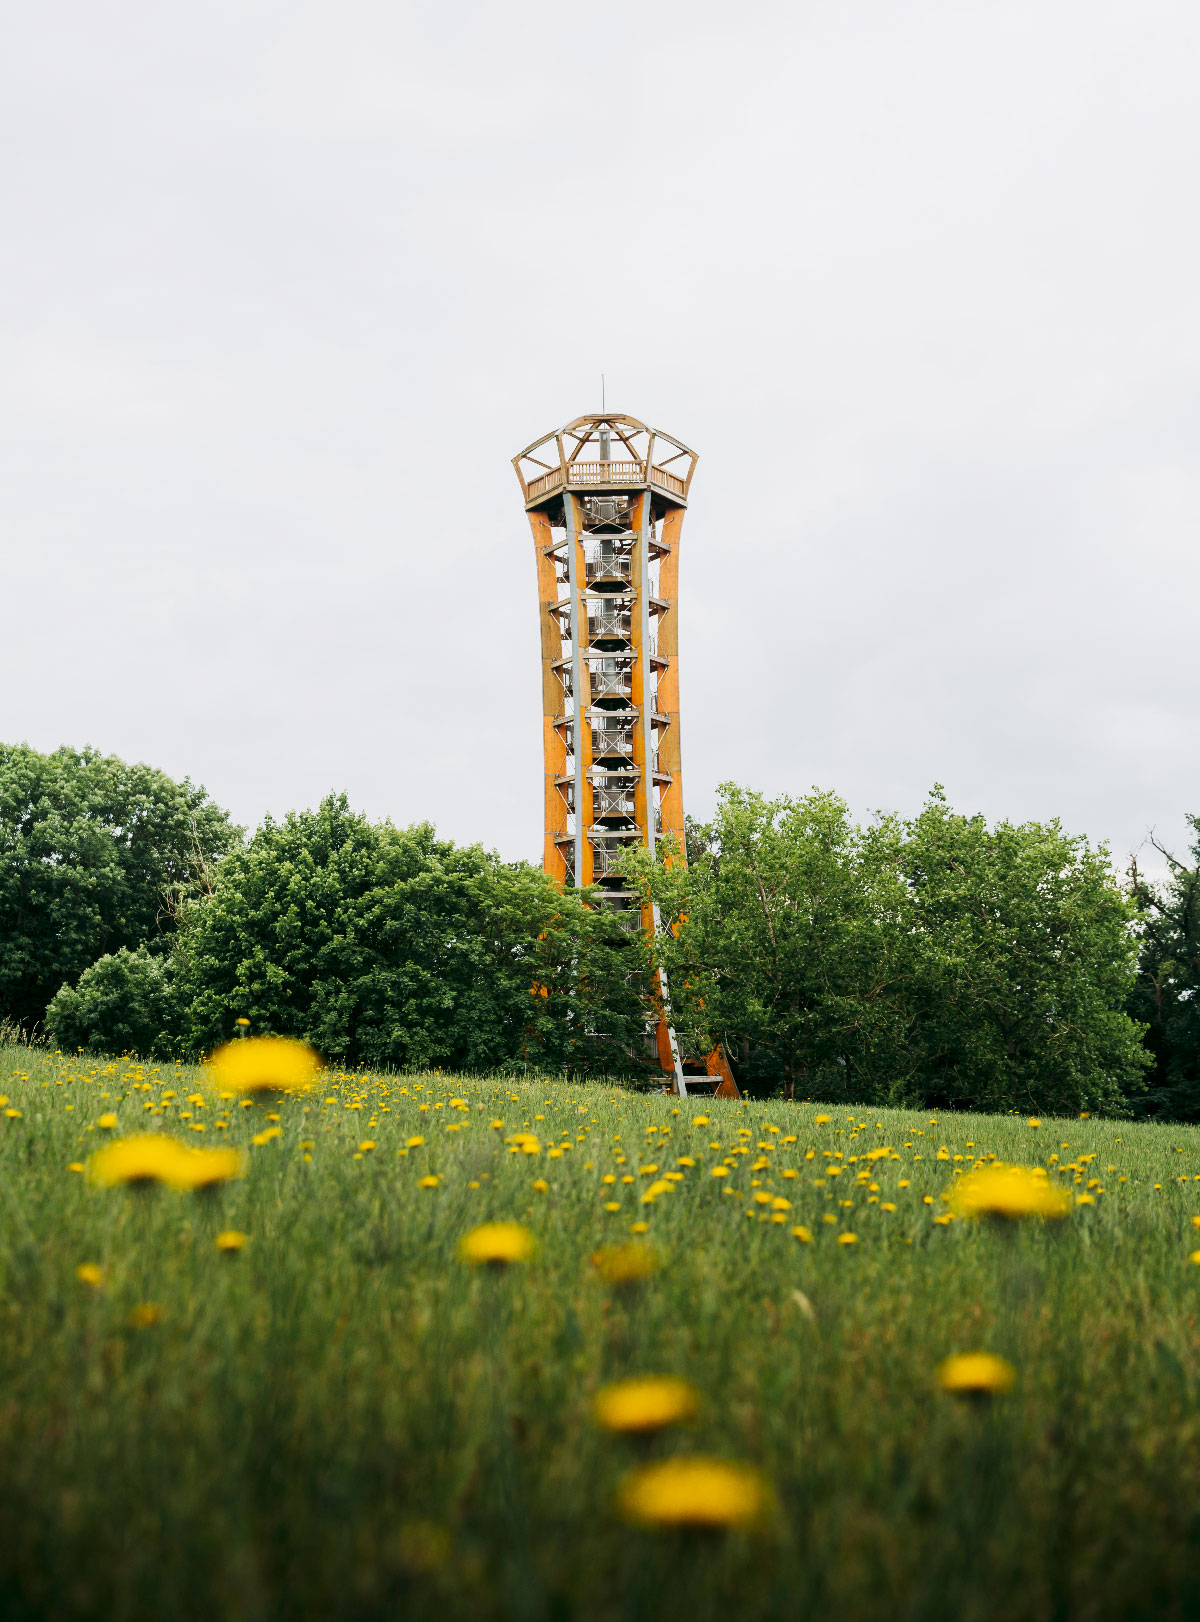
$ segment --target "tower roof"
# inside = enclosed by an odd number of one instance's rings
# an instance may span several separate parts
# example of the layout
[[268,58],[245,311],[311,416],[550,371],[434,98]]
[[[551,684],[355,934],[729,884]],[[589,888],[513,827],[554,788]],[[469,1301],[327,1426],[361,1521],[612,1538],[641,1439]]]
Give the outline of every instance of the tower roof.
[[649,488],[655,497],[669,506],[685,506],[698,455],[677,439],[626,414],[606,411],[579,417],[534,441],[512,459],[528,508],[539,507],[558,499],[565,488],[618,492]]

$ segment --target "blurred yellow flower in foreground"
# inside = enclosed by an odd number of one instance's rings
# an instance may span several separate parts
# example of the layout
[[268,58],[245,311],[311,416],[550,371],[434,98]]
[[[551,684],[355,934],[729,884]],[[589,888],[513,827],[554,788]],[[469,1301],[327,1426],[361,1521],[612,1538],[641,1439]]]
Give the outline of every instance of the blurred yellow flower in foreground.
[[1053,1186],[1045,1175],[1022,1167],[997,1163],[979,1171],[968,1173],[955,1187],[952,1200],[953,1209],[960,1216],[990,1216],[1013,1219],[1030,1216],[1057,1219],[1066,1216],[1071,1207],[1070,1195],[1064,1190]]
[[761,1517],[770,1506],[770,1493],[760,1474],[746,1466],[702,1457],[680,1457],[641,1467],[627,1477],[620,1490],[618,1504],[625,1518],[649,1527],[698,1527],[718,1529],[744,1525]]
[[1007,1392],[1015,1382],[1016,1372],[1012,1365],[1001,1357],[983,1352],[954,1355],[944,1360],[937,1369],[937,1382],[943,1390],[956,1395],[975,1396],[989,1396]]
[[676,1377],[644,1377],[625,1380],[601,1388],[594,1397],[593,1410],[597,1424],[610,1431],[632,1433],[647,1433],[694,1419],[699,1411],[699,1394],[689,1382]]
[[88,1179],[98,1186],[143,1185],[160,1182],[174,1185],[183,1163],[191,1153],[174,1138],[164,1134],[138,1134],[116,1140],[91,1155],[88,1164]]
[[522,1225],[512,1222],[489,1222],[475,1227],[461,1238],[459,1248],[461,1257],[470,1264],[501,1267],[528,1259],[534,1247],[533,1234]]
[[184,1149],[170,1179],[174,1187],[185,1190],[201,1191],[215,1189],[219,1184],[244,1176],[248,1162],[246,1151],[235,1148],[216,1148],[212,1149]]
[[593,1253],[590,1261],[606,1284],[623,1285],[642,1281],[651,1276],[657,1269],[659,1264],[657,1252],[648,1244],[629,1243],[621,1246],[605,1247]]
[[76,1267],[76,1278],[81,1282],[97,1288],[103,1283],[103,1270],[99,1265],[92,1263],[86,1263]]
[[321,1062],[315,1051],[305,1042],[283,1037],[261,1036],[241,1038],[224,1045],[211,1056],[210,1062],[217,1086],[245,1094],[300,1091],[312,1086],[321,1068]]
[[226,1230],[217,1235],[214,1242],[217,1249],[226,1254],[235,1254],[243,1249],[247,1242],[248,1237],[245,1233],[235,1230]]

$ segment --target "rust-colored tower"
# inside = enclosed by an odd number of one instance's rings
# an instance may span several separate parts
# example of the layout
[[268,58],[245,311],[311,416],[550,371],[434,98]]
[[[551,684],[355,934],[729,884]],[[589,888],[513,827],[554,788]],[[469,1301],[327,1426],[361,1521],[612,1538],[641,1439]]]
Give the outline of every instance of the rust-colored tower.
[[[533,535],[538,575],[543,690],[545,870],[560,883],[598,886],[608,907],[633,910],[639,901],[614,872],[631,842],[653,849],[664,835],[675,834],[682,853],[684,836],[680,758],[677,600],[680,530],[698,457],[681,442],[626,415],[604,412],[579,418],[536,441],[514,458]],[[680,1094],[699,1083],[736,1097],[728,1065],[719,1050],[699,1069],[682,1063],[670,1024],[663,1017],[656,1032],[659,1060]]]

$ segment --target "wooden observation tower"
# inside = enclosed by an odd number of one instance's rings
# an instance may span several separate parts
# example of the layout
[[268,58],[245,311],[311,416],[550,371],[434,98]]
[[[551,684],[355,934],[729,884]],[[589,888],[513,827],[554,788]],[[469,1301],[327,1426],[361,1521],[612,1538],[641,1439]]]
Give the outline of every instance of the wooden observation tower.
[[[683,860],[684,830],[680,753],[677,603],[680,536],[697,455],[681,442],[627,415],[605,412],[581,417],[534,442],[513,459],[533,535],[537,568],[542,669],[544,760],[544,868],[559,884],[596,885],[606,907],[634,912],[641,902],[618,875],[623,856],[632,843],[653,849],[662,837],[674,834]],[[710,1089],[722,1096],[738,1096],[727,1061],[719,1049],[696,1066],[683,1060],[665,1012],[655,1031],[659,1060],[678,1094]],[[655,920],[646,913],[640,925],[651,931]],[[661,985],[664,1011],[668,1006],[666,980]]]

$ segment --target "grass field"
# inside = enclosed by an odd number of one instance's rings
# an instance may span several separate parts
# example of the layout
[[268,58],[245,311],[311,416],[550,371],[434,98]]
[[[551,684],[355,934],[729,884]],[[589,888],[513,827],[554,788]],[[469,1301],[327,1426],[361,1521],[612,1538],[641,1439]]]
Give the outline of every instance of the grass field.
[[[269,1105],[220,1096],[204,1070],[85,1062],[12,1047],[0,1053],[0,1603],[4,1617],[668,1619],[885,1616],[892,1619],[1188,1617],[1200,1614],[1200,1414],[1197,1410],[1200,1132],[1193,1128],[878,1111],[783,1103],[709,1104],[579,1085],[326,1073],[318,1093]],[[613,1506],[629,1471],[668,1454],[704,1455],[752,1466],[771,1495],[766,1512],[742,1530],[661,1530],[626,1523]],[[209,1194],[94,1186],[82,1167],[104,1141],[153,1127],[195,1143],[246,1145],[247,1173]],[[1073,1203],[1060,1223],[951,1220],[943,1195],[979,1158],[1048,1166]],[[592,1401],[605,1383],[647,1373],[683,1375],[701,1394],[695,1421],[637,1440],[601,1428]],[[997,1352],[1018,1371],[1009,1394],[967,1402],[939,1390],[935,1370],[948,1353]],[[537,1239],[531,1259],[507,1268],[470,1268],[459,1256],[461,1235],[490,1218],[520,1221]],[[653,1272],[622,1284],[594,1256],[627,1243],[651,1254]],[[247,1235],[241,1250],[217,1249],[225,1231]]]

